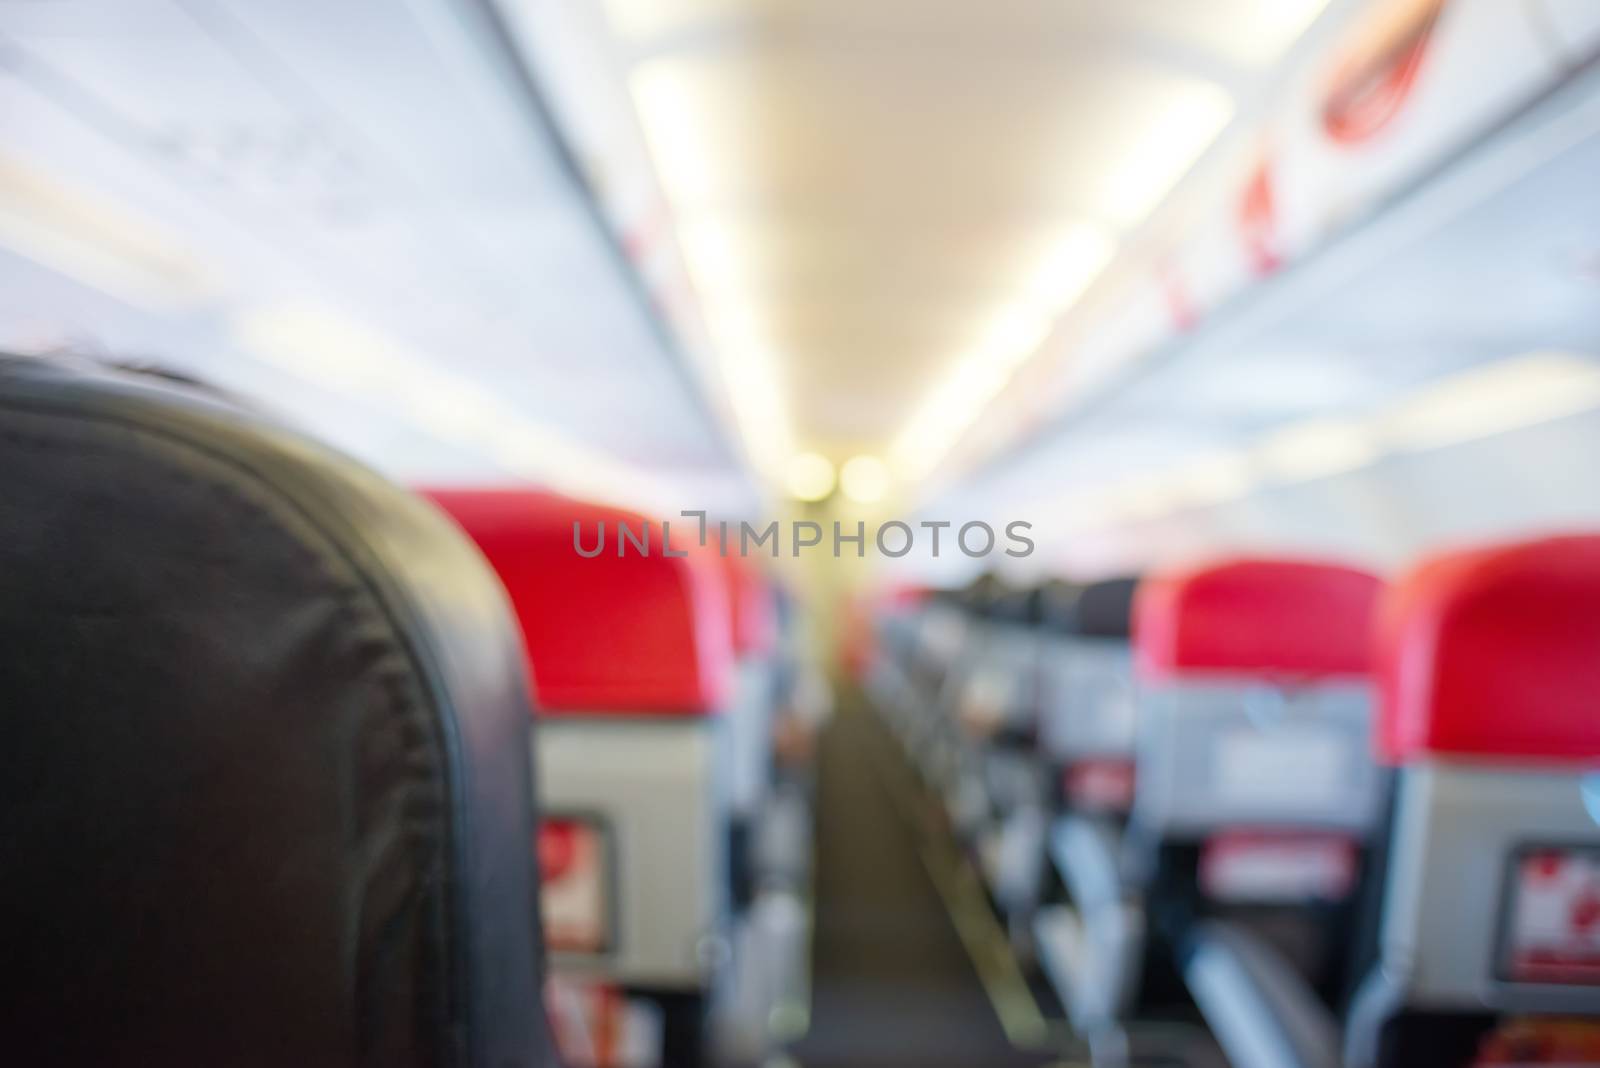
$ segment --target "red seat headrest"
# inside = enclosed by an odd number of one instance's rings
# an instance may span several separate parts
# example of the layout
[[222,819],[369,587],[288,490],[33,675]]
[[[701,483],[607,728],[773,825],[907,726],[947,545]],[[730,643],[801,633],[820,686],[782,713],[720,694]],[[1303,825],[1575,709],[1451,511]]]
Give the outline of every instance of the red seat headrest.
[[[689,551],[686,557],[663,555],[662,524],[623,510],[532,491],[510,490],[433,490],[426,493],[462,526],[499,574],[519,619],[541,710],[552,714],[706,714],[721,708],[727,694],[733,655],[726,578],[714,555],[694,547],[692,526],[673,536],[674,548]],[[637,534],[648,521],[651,533],[648,555],[631,545],[619,556],[619,522]],[[602,522],[606,531],[605,550],[588,559],[575,548],[574,525],[578,523],[584,549],[593,549]]]
[[776,650],[778,634],[776,597],[771,583],[753,563],[736,555],[727,555],[723,560],[731,610],[730,623],[735,652],[741,656],[764,656]]
[[1381,697],[1378,744],[1381,757],[1396,764],[1429,754],[1510,761],[1586,763],[1600,758],[1600,536],[1570,536],[1501,545],[1440,555],[1414,569],[1384,598],[1377,635],[1377,668]]
[[1212,673],[1264,675],[1271,677],[1314,678],[1367,675],[1370,667],[1370,630],[1382,582],[1374,575],[1342,565],[1295,560],[1239,559],[1181,571],[1154,574],[1140,582],[1134,604],[1133,641],[1139,673],[1147,678]]

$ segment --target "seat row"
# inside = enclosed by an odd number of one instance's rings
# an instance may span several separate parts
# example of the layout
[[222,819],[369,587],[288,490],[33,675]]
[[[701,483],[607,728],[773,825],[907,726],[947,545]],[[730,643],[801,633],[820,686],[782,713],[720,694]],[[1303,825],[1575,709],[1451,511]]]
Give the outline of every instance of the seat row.
[[1587,771],[1600,759],[1600,537],[1569,535],[1441,554],[1392,581],[1329,562],[1253,557],[1082,585],[1058,582],[1010,591],[988,577],[961,591],[899,590],[876,601],[873,653],[859,657],[876,703],[981,871],[1020,956],[1036,965],[1100,1064],[1137,1059],[1156,1022],[1200,1024],[1236,1067],[1600,1064],[1600,793]]
[[[811,803],[805,778],[775,759],[775,738],[792,699],[797,664],[781,616],[781,590],[749,560],[692,535],[642,550],[620,532],[664,529],[640,514],[548,494],[503,490],[429,490],[426,494],[461,526],[500,575],[517,615],[541,707],[532,751],[543,810],[539,847],[544,869],[543,918],[554,971],[551,1006],[567,1063],[695,1065],[709,1058],[752,1064],[805,1019]],[[589,539],[608,531],[608,550],[585,556]]]

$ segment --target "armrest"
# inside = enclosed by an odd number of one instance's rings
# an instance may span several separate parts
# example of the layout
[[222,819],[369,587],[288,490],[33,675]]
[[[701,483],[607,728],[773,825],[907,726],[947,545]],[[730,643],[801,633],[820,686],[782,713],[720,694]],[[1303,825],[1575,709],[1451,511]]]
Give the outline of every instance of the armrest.
[[1120,874],[1120,846],[1118,833],[1105,823],[1081,816],[1066,816],[1057,820],[1050,833],[1049,852],[1052,861],[1076,907],[1081,911],[1088,912],[1122,901],[1129,895]]
[[1297,971],[1269,945],[1238,925],[1212,921],[1199,924],[1186,941],[1182,962],[1185,983],[1234,1068],[1340,1068],[1340,1026]]

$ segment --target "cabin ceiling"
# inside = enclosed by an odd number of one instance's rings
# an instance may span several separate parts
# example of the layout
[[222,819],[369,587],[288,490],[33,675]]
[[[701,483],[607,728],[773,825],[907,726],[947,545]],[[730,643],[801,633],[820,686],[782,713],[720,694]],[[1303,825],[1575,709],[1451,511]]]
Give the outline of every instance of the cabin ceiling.
[[[605,0],[601,32],[609,35],[613,76],[625,80],[707,333],[720,367],[736,366],[733,404],[767,416],[742,422],[756,460],[814,448],[838,461],[858,451],[891,455],[908,478],[918,477],[977,419],[986,400],[1045,344],[1085,290],[1150,219],[1167,194],[1234,119],[1254,108],[1327,0],[1007,0],[979,4],[964,0]],[[507,0],[502,4],[537,61],[541,3]],[[585,76],[555,72],[555,87]]]

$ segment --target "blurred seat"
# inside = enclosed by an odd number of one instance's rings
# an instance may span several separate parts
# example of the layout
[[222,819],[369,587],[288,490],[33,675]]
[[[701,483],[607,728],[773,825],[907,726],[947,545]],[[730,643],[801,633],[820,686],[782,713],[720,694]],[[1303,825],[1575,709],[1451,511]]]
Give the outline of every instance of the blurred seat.
[[728,713],[732,759],[729,775],[733,826],[730,861],[735,905],[742,909],[753,899],[758,881],[760,829],[774,797],[773,752],[777,686],[778,621],[774,590],[751,562],[736,555],[718,556],[728,592],[729,628],[733,643],[734,675]]
[[978,866],[993,899],[1009,929],[1015,949],[1026,959],[1032,954],[1032,916],[1043,880],[1048,800],[1045,769],[1038,747],[1041,650],[1040,622],[1045,590],[1039,585],[1000,591],[983,607],[977,634],[982,645],[961,712],[961,736],[967,750],[967,765],[982,787],[982,804],[971,835]]
[[540,996],[537,879],[526,848],[535,827],[528,763],[529,691],[505,597],[478,553],[438,511],[355,464],[201,391],[142,375],[0,357],[0,685],[8,722],[0,757],[0,937],[6,964],[0,1012],[7,1062],[31,1065],[451,1065],[499,1068],[551,1064]]
[[1132,605],[1137,578],[1119,577],[1077,586],[1058,584],[1046,589],[1040,616],[1045,648],[1041,658],[1040,731],[1041,747],[1052,768],[1053,788],[1061,809],[1075,813],[1125,816],[1132,801],[1136,715],[1129,640]]
[[1600,1065],[1600,833],[1592,769],[1600,754],[1600,721],[1592,712],[1600,687],[1600,536],[1545,539],[1441,555],[1412,570],[1386,595],[1377,630],[1380,713],[1376,739],[1379,755],[1397,769],[1382,848],[1363,896],[1360,978],[1341,1018],[1326,1008],[1292,966],[1270,947],[1210,924],[1195,930],[1190,966],[1211,993],[1202,1007],[1232,1062],[1242,1068],[1540,1065]]
[[714,1023],[719,1060],[735,1063],[760,1063],[777,1037],[789,1037],[809,1010],[808,922],[813,828],[809,784],[779,770],[777,744],[781,727],[779,701],[792,701],[793,665],[784,652],[779,587],[748,558],[722,554],[714,542],[706,551],[716,553],[728,586],[735,677],[726,717],[730,736],[730,873],[734,914],[730,967]]
[[[1600,1063],[1600,797],[1592,773],[1600,753],[1600,536],[1551,538],[1441,556],[1412,572],[1386,600],[1379,631],[1380,755],[1399,769],[1379,895],[1374,895],[1373,957],[1349,1012],[1345,1063],[1364,1066],[1490,1063]],[[1589,1017],[1587,1025],[1554,1022],[1560,1016]]]
[[985,782],[985,749],[990,738],[1015,716],[1014,707],[1025,699],[1026,669],[1017,660],[1025,651],[1019,628],[1001,622],[1001,607],[1015,591],[993,574],[986,573],[971,581],[954,599],[961,618],[954,655],[936,698],[932,742],[923,755],[923,766],[932,785],[944,798],[947,814],[959,841],[974,846],[994,816]]
[[1344,983],[1352,904],[1381,795],[1378,770],[1371,757],[1370,631],[1381,583],[1371,574],[1336,565],[1292,560],[1244,559],[1146,578],[1136,596],[1133,644],[1141,694],[1136,790],[1124,854],[1131,880],[1142,889],[1150,932],[1145,995],[1158,998],[1164,965],[1196,922],[1221,918],[1268,942],[1331,1000]]
[[[462,525],[501,575],[520,620],[542,707],[535,755],[545,817],[541,852],[566,862],[560,875],[546,872],[545,919],[556,975],[631,995],[630,1002],[601,999],[633,1040],[658,1047],[663,1064],[699,1064],[707,1053],[712,1004],[727,977],[735,921],[729,845],[734,815],[734,738],[728,716],[734,699],[735,653],[726,569],[714,551],[652,541],[647,552],[621,544],[621,527],[661,538],[661,525],[629,512],[545,494],[512,490],[436,490],[429,494]],[[575,537],[588,547],[605,525],[605,549],[589,559],[578,554]]]
[[1129,642],[1130,609],[1138,580],[1126,576],[1081,586],[1059,582],[1044,589],[1041,611],[1041,750],[1055,800],[1055,815],[1048,833],[1048,853],[1064,898],[1040,909],[1032,927],[1036,954],[1070,1017],[1087,1033],[1102,1029],[1126,1011],[1132,996],[1144,926],[1141,906],[1122,881],[1119,862],[1121,830],[1133,798],[1136,713]]

